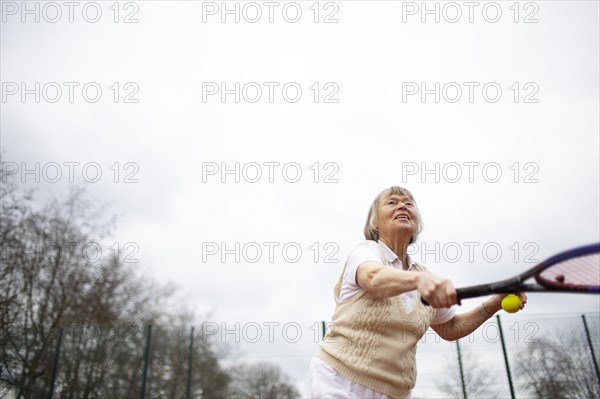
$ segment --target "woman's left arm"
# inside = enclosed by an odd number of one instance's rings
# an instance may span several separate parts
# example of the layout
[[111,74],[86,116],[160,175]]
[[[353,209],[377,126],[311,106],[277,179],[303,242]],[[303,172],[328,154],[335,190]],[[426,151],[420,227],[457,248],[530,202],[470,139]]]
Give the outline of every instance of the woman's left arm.
[[[445,340],[452,341],[465,337],[474,331],[497,312],[501,309],[501,302],[506,294],[498,294],[485,301],[479,306],[464,313],[458,314],[445,323],[431,326],[436,333]],[[520,293],[521,302],[520,309],[522,310],[527,300],[525,293]]]

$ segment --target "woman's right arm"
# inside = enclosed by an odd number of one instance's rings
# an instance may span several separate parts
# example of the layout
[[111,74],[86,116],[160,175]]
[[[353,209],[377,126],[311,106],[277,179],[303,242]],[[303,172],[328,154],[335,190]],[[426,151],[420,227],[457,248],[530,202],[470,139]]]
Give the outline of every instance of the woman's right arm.
[[360,288],[366,291],[382,297],[389,297],[396,296],[409,291],[418,290],[422,298],[426,300],[431,307],[438,308],[443,307],[447,308],[457,303],[456,291],[451,281],[447,279],[440,278],[428,272],[411,271],[399,270],[389,266],[385,266],[377,262],[364,262],[357,267],[356,280]]

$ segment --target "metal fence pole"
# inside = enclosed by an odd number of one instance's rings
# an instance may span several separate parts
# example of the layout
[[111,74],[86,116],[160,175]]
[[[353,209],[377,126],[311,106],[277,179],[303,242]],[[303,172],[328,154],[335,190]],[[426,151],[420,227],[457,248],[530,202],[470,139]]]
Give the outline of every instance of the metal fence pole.
[[188,373],[186,395],[186,399],[190,399],[191,388],[192,370],[193,351],[194,335],[194,328],[192,325],[190,335],[190,341],[188,357]]
[[511,396],[512,399],[515,399],[515,395],[513,383],[510,368],[504,337],[500,319],[500,315],[496,315],[498,326],[501,343],[506,368],[508,380]]
[[458,360],[460,375],[462,390],[464,399],[467,399],[467,392],[465,382],[464,372],[462,359],[460,346],[458,338],[455,342],[456,342],[456,346],[457,350]]
[[57,373],[58,368],[59,364],[59,359],[62,340],[63,329],[60,328],[58,334],[55,353],[51,378],[49,390],[48,395],[48,399],[52,399]]
[[600,373],[598,363],[597,363],[590,334],[585,315],[581,315],[583,322],[587,340],[591,353],[593,363],[599,385],[600,385]]
[[141,394],[141,399],[145,399],[146,384],[148,367],[150,350],[151,339],[152,325],[148,325],[147,330],[147,337],[144,358],[144,363],[142,379]]

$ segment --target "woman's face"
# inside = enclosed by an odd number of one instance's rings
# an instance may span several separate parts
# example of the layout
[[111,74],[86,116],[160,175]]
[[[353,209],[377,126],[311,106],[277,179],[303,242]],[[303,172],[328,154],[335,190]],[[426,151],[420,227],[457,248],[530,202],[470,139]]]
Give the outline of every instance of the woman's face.
[[392,195],[380,198],[379,204],[377,222],[377,227],[379,230],[379,236],[387,238],[396,238],[401,235],[409,239],[417,231],[418,225],[418,217],[413,202],[408,196],[392,194]]

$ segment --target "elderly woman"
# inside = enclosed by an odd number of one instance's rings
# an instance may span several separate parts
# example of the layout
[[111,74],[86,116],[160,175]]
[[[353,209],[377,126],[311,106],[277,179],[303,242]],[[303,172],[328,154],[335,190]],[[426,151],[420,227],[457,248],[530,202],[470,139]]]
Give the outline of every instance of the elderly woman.
[[[415,242],[422,229],[421,218],[412,194],[406,189],[395,186],[383,191],[375,198],[368,213],[364,234],[367,241],[356,246],[350,254],[334,291],[336,305],[332,325],[322,343],[319,354],[312,359],[307,375],[307,388],[310,398],[410,398],[416,379],[416,345],[429,326],[444,339],[451,341],[468,335],[500,309],[503,295],[496,295],[483,302],[479,307],[458,315],[451,306],[457,304],[456,291],[451,281],[429,273],[424,266],[412,260],[407,253],[408,245]],[[527,300],[522,293],[521,310]],[[423,304],[421,298],[426,300],[430,307]]]

